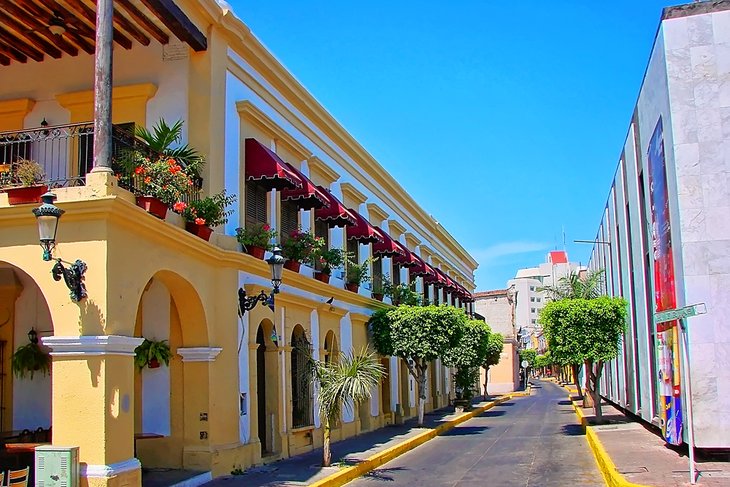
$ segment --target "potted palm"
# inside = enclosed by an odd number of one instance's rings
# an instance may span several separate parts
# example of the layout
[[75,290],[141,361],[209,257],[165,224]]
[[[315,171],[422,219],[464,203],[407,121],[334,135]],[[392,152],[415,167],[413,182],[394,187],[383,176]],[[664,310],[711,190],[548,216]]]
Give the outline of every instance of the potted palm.
[[345,285],[348,290],[352,292],[358,292],[358,289],[361,283],[366,282],[370,279],[369,274],[369,270],[372,259],[368,258],[363,263],[359,264],[350,260],[346,266],[345,281],[346,281]]
[[51,356],[45,348],[38,344],[38,340],[35,339],[17,349],[12,356],[12,370],[16,377],[21,378],[28,376],[32,381],[35,373],[39,372],[46,376],[50,372],[51,364]]
[[284,266],[288,269],[294,272],[299,272],[300,266],[302,262],[311,262],[314,255],[323,247],[325,243],[323,238],[314,236],[312,233],[304,231],[300,228],[290,234],[287,238],[283,239],[282,246],[283,255],[288,259]]
[[271,249],[271,241],[276,235],[276,231],[271,228],[267,223],[260,223],[258,224],[248,225],[244,228],[236,228],[236,235],[238,242],[242,245],[243,251],[259,259],[264,259],[265,251]]
[[183,203],[173,208],[180,210],[186,222],[186,230],[207,241],[212,233],[212,228],[227,223],[229,217],[233,210],[226,209],[237,200],[235,195],[227,195],[224,189],[223,192],[197,200],[192,201],[188,204]]
[[339,248],[335,248],[327,249],[323,247],[312,257],[315,264],[319,269],[314,272],[314,277],[322,282],[328,283],[333,270],[341,268],[345,264],[346,258],[346,252]]
[[9,203],[12,205],[36,203],[40,202],[40,197],[48,191],[48,186],[39,184],[45,176],[42,166],[33,160],[22,159],[10,166],[15,166],[11,173],[9,179],[10,186],[3,189],[8,195]]
[[145,367],[154,368],[159,368],[163,362],[167,367],[172,356],[170,348],[166,340],[157,341],[151,340],[145,338],[142,344],[136,347],[134,362],[136,367],[140,370]]

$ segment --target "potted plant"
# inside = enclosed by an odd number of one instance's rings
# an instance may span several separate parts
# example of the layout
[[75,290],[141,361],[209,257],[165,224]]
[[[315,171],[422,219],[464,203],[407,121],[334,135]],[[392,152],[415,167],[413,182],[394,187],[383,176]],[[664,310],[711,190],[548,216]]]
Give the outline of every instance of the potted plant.
[[192,201],[188,204],[182,203],[173,207],[176,211],[180,211],[186,222],[186,230],[208,241],[212,232],[212,228],[227,223],[228,219],[233,210],[226,210],[230,205],[236,201],[236,195],[227,195],[225,190],[215,195]]
[[22,159],[11,165],[15,167],[11,173],[9,179],[11,186],[4,189],[8,195],[9,203],[12,205],[35,203],[40,202],[40,197],[48,191],[48,186],[39,184],[45,176],[42,166],[33,160]]
[[306,262],[311,263],[314,255],[323,247],[325,243],[323,237],[316,237],[311,233],[303,231],[300,228],[289,235],[282,243],[282,253],[288,259],[284,266],[288,269],[298,273],[302,262]]
[[146,366],[150,368],[158,368],[163,362],[167,367],[172,356],[170,348],[166,340],[157,341],[146,339],[135,349],[135,355],[134,362],[136,367],[140,370]]
[[276,235],[276,231],[271,228],[267,223],[257,223],[259,224],[246,225],[246,228],[236,228],[236,237],[238,241],[243,247],[243,251],[259,259],[264,259],[265,251],[271,249],[271,241]]
[[347,289],[353,292],[358,292],[359,285],[364,282],[366,282],[370,279],[369,274],[369,270],[372,259],[368,258],[363,263],[359,264],[353,261],[349,261],[346,267],[346,274],[345,278],[346,284],[345,283]]
[[323,282],[328,283],[333,270],[341,268],[345,264],[347,256],[345,251],[339,248],[333,248],[327,249],[323,246],[313,256],[314,264],[320,268],[314,272],[314,277]]
[[373,288],[372,286],[372,294],[373,298],[379,301],[383,301],[384,296],[385,296],[389,289],[392,289],[392,285],[390,282],[390,278],[388,274],[385,275],[375,276],[372,279]]
[[16,377],[24,378],[27,374],[32,381],[36,372],[41,372],[44,376],[50,372],[51,364],[51,355],[35,340],[18,348],[12,356],[12,370]]

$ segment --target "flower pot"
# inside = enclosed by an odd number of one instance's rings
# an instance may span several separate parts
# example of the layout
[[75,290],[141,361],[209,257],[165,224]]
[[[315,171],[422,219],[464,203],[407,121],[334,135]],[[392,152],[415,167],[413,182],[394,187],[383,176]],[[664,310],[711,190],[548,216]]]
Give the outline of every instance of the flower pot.
[[193,222],[186,222],[186,230],[191,233],[207,241],[208,241],[212,233],[212,229],[205,225],[199,225]]
[[373,298],[379,301],[383,301],[384,296],[385,295],[381,293],[377,293],[373,292],[372,295]]
[[148,363],[148,367],[152,369],[161,367],[159,361],[155,358],[151,358]]
[[266,249],[262,247],[249,245],[250,246],[244,246],[245,252],[246,253],[258,259],[263,259],[265,254]]
[[289,260],[285,261],[284,266],[287,269],[298,273],[300,269],[301,263],[301,262],[294,260]]
[[17,187],[3,189],[8,194],[8,198],[10,205],[14,205],[35,203],[39,203],[41,200],[41,196],[48,191],[48,186],[44,185],[39,186]]
[[346,283],[345,286],[347,290],[357,293],[359,289],[359,284],[357,283]]
[[323,272],[317,271],[314,274],[315,279],[325,283],[329,283],[330,276],[331,275]]
[[167,205],[157,198],[152,196],[137,196],[136,200],[136,204],[145,210],[152,215],[160,219],[165,219],[168,209]]

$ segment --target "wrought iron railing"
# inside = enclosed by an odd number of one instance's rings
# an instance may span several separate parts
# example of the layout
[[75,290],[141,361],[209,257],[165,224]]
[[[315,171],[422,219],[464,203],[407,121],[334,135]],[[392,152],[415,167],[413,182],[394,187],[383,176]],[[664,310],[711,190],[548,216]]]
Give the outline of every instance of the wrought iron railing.
[[[43,168],[44,174],[42,182],[52,188],[84,185],[86,175],[93,167],[93,122],[79,123],[32,128],[16,131],[0,132],[0,186],[13,184],[14,167],[19,161],[28,160],[35,161]],[[134,152],[141,153],[151,158],[160,156],[134,136],[134,124],[124,124],[112,126],[112,167],[116,175],[124,176],[120,179],[120,185],[134,193],[139,193],[141,179],[134,174],[133,168],[123,162]],[[187,202],[197,199],[203,180],[196,177],[189,193],[183,196],[183,200]]]

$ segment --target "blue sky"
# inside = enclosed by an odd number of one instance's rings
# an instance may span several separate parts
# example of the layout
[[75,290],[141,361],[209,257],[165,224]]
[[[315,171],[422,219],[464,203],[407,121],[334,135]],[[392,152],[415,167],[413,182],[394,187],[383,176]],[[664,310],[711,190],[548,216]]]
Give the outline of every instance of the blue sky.
[[591,245],[573,244],[574,239],[594,239],[664,6],[678,2],[649,0],[601,3],[572,0],[554,2],[424,1],[379,1],[363,2],[319,1],[229,0],[233,9],[263,43],[424,208],[436,218],[481,264],[476,274],[478,290],[501,288],[517,269],[542,262],[548,250],[563,248],[563,229],[570,260],[586,263]]

